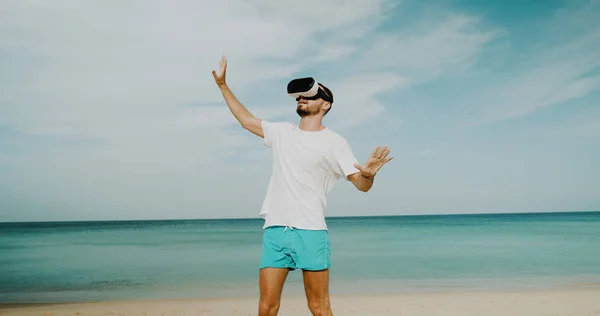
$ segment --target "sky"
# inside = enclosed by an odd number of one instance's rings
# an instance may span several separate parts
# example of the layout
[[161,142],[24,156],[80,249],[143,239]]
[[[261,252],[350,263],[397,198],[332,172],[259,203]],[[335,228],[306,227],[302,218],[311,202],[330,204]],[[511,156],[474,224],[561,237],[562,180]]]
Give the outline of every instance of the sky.
[[360,163],[364,163],[376,145],[389,145],[394,159],[380,170],[371,192],[359,192],[350,182],[340,181],[329,195],[326,215],[335,216],[578,211],[600,210],[600,23],[600,1],[567,1],[381,0],[359,1],[330,0],[280,1],[101,1],[1,1],[0,6],[0,221],[124,220],[141,219],[257,218],[271,172],[270,149],[256,136],[241,128],[226,106],[212,76],[223,54],[228,58],[227,82],[240,101],[256,116],[264,120],[298,122],[294,101],[285,92],[287,81],[311,75],[331,89],[336,100],[323,123],[346,138]]

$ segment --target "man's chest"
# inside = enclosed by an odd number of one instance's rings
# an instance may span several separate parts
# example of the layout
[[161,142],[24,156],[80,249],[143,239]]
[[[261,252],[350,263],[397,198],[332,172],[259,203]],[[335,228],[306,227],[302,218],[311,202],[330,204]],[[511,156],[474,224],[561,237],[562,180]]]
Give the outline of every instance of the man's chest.
[[333,149],[330,143],[316,139],[297,137],[290,137],[289,141],[281,143],[279,150],[281,155],[287,162],[289,166],[297,170],[304,171],[331,171],[335,162],[335,157]]

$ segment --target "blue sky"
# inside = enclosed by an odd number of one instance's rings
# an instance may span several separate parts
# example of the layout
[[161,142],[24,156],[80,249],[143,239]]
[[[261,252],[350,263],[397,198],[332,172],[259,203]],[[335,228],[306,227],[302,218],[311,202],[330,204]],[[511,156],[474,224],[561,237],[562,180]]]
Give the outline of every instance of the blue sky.
[[345,1],[233,1],[206,4],[178,1],[159,3],[105,1],[102,6],[65,1],[37,2],[6,1],[0,4],[0,191],[0,221],[93,220],[124,219],[257,217],[270,176],[270,152],[260,139],[240,128],[224,103],[211,75],[223,53],[229,58],[228,82],[238,97],[258,118],[298,122],[294,101],[285,94],[285,84],[294,77],[313,76],[333,90],[336,100],[324,123],[348,139],[358,159],[363,163],[375,146],[389,144],[395,159],[383,168],[372,191],[363,194],[346,182],[340,182],[328,197],[328,216],[600,210],[600,24],[600,1]]

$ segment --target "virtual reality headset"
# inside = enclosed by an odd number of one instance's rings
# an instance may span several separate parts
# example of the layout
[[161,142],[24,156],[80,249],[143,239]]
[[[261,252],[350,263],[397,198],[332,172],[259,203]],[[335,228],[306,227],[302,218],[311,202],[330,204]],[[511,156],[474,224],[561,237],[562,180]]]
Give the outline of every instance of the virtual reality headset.
[[314,78],[310,77],[294,79],[289,82],[287,86],[287,92],[290,96],[298,101],[300,97],[309,100],[315,100],[321,98],[326,101],[333,103],[333,96],[330,90],[324,86],[316,82]]

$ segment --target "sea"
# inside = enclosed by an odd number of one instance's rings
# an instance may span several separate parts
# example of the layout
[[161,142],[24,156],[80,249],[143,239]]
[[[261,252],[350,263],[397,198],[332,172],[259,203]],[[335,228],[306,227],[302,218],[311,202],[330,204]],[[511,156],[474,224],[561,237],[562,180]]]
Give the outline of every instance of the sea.
[[[416,292],[554,289],[579,288],[600,285],[600,212],[549,213],[343,217],[327,218],[331,247],[330,294],[358,294],[371,295]],[[0,303],[75,302],[110,300],[167,299],[233,297],[258,297],[258,273],[262,236],[262,219],[213,219],[209,220],[166,220],[0,223]],[[284,288],[284,294],[303,295],[302,271],[289,272]]]

